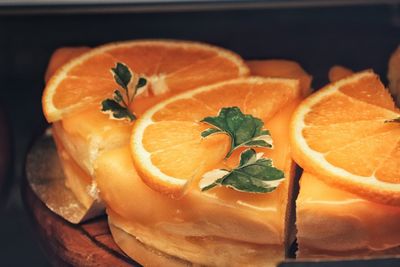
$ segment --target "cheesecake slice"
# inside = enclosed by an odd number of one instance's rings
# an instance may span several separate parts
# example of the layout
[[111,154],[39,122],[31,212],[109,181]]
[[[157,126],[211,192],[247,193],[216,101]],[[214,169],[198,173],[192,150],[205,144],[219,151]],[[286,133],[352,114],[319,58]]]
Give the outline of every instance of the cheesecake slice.
[[[190,42],[167,40],[139,40],[105,45],[92,49],[87,47],[67,48],[58,49],[51,57],[45,77],[47,85],[43,97],[43,106],[46,117],[52,124],[53,132],[60,156],[67,155],[68,160],[64,160],[64,172],[66,176],[66,185],[76,196],[83,206],[90,208],[87,204],[101,201],[92,199],[96,195],[92,195],[84,188],[94,188],[93,179],[95,161],[102,152],[127,145],[134,122],[126,119],[122,120],[110,119],[110,115],[102,112],[102,100],[113,97],[113,93],[119,86],[111,69],[122,63],[134,70],[133,75],[141,75],[146,77],[147,82],[143,91],[135,97],[134,105],[127,107],[138,117],[151,106],[158,102],[182,91],[188,90],[200,85],[217,82],[222,80],[247,76],[249,71],[242,59],[237,55],[227,50],[209,45]],[[56,107],[72,100],[70,108],[74,109],[77,104],[80,108],[73,112],[68,112],[57,119],[49,115]],[[54,101],[48,97],[48,92],[58,88],[61,96]],[[207,75],[207,70],[202,70],[214,64],[222,66],[211,75]],[[69,169],[75,169],[83,175],[74,175]],[[53,107],[50,112],[48,107],[52,100]],[[79,177],[85,177],[80,182]],[[99,94],[105,95],[99,98]]]
[[325,183],[312,174],[304,172],[300,181],[300,192],[296,202],[296,219],[298,250],[297,254],[298,258],[331,258],[335,257],[352,258],[358,258],[363,256],[384,255],[398,255],[400,251],[400,207],[386,205],[377,203],[366,199],[338,188],[333,187]]
[[276,167],[282,169],[285,174],[285,180],[274,192],[266,194],[245,193],[222,187],[202,192],[198,186],[191,187],[182,198],[176,200],[153,190],[144,183],[134,168],[129,147],[120,148],[102,153],[96,162],[95,175],[101,198],[106,203],[110,226],[114,239],[124,252],[144,265],[154,265],[154,259],[142,255],[140,249],[136,250],[130,246],[137,247],[139,242],[150,250],[165,256],[161,259],[173,259],[174,264],[195,264],[211,266],[273,266],[278,262],[283,260],[294,238],[292,215],[294,203],[293,195],[294,171],[294,163],[291,159],[288,132],[290,116],[300,100],[295,100],[277,113],[266,125],[272,136],[276,136],[273,149],[269,155],[273,160]]
[[331,69],[330,78],[333,82],[327,85],[301,103],[293,115],[291,127],[292,156],[304,171],[300,180],[300,189],[296,204],[296,219],[298,250],[297,258],[360,258],[366,256],[379,256],[398,255],[400,251],[400,189],[399,185],[400,171],[400,125],[398,121],[400,111],[395,105],[391,96],[376,74],[369,70],[353,74],[350,70],[339,67]]

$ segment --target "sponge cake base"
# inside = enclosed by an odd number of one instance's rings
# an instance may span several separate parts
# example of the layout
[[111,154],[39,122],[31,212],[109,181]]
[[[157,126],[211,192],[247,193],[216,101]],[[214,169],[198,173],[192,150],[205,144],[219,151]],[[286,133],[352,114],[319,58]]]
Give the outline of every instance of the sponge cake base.
[[107,209],[109,223],[112,235],[114,240],[121,249],[130,257],[134,259],[139,263],[145,266],[191,266],[195,265],[218,266],[274,266],[284,258],[284,252],[283,245],[261,245],[213,237],[199,237],[181,236],[177,234],[166,233],[147,226],[133,223],[126,220],[112,211]]

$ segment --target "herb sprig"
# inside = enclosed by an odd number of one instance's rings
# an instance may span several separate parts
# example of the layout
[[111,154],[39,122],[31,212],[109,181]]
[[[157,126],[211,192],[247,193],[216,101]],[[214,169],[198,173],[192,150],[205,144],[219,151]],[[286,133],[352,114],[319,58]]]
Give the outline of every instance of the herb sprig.
[[206,130],[200,134],[204,138],[213,134],[222,133],[227,134],[231,139],[231,147],[225,158],[230,157],[234,150],[240,147],[263,147],[272,148],[272,139],[268,130],[263,129],[264,124],[261,119],[253,117],[252,115],[243,114],[238,107],[223,107],[220,111],[217,117],[207,117],[200,121],[206,123],[214,127]]
[[[133,79],[133,74],[131,70],[125,64],[118,62],[115,67],[111,69],[115,81],[121,88],[116,89],[113,94],[113,98],[108,98],[102,101],[101,106],[102,104],[102,112],[110,114],[111,118],[116,119],[127,119],[130,121],[136,120],[136,116],[130,111],[129,107],[139,89],[145,86],[147,82],[146,78],[140,77],[137,79]],[[136,82],[134,85],[134,80]]]
[[242,192],[259,193],[266,193],[274,191],[284,179],[284,172],[273,166],[272,160],[262,157],[262,153],[257,154],[253,147],[259,147],[272,148],[272,139],[268,130],[264,129],[264,125],[263,121],[248,114],[243,114],[238,107],[226,107],[221,109],[217,117],[207,117],[200,121],[212,126],[201,133],[201,137],[205,138],[214,134],[225,134],[229,136],[231,140],[231,145],[225,159],[229,158],[235,150],[241,147],[249,147],[240,154],[240,161],[239,165],[232,169],[216,169],[204,174],[200,182],[200,187],[203,192],[218,186],[225,186]]
[[284,179],[284,172],[274,167],[271,159],[262,158],[262,153],[257,154],[255,150],[250,148],[240,154],[240,162],[238,166],[230,170],[223,169],[211,171],[205,174],[200,182],[200,187],[203,192],[217,186],[226,186],[242,192],[263,193],[273,192]]

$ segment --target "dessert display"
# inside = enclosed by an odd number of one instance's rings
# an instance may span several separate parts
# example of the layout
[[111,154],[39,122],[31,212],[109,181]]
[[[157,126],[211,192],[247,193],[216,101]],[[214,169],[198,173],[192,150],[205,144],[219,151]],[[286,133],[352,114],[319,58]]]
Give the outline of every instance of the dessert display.
[[[314,93],[310,90],[312,78],[298,63],[287,60],[243,60],[239,55],[225,49],[201,43],[169,40],[138,40],[104,45],[96,48],[61,48],[52,55],[46,74],[46,87],[43,94],[43,108],[46,118],[52,125],[51,130],[65,177],[65,190],[69,190],[85,214],[72,221],[67,213],[57,213],[69,221],[77,224],[105,212],[113,240],[126,255],[145,266],[274,266],[286,258],[293,243],[297,238],[299,258],[357,257],[375,255],[397,255],[400,244],[400,189],[399,185],[400,173],[400,113],[388,91],[371,70],[355,73],[343,66],[334,66],[329,73],[331,83]],[[395,51],[390,62],[388,75],[392,92],[397,93],[398,55]],[[301,177],[296,176],[296,162],[303,170]],[[294,187],[299,184],[300,188],[298,196]]]

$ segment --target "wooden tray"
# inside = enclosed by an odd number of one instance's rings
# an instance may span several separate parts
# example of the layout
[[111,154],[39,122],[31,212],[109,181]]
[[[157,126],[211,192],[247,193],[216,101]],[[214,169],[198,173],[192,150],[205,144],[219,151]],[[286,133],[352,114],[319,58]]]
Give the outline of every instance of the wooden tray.
[[36,234],[41,246],[51,263],[56,266],[141,266],[127,257],[117,246],[112,239],[108,226],[106,217],[104,216],[94,219],[78,225],[74,225],[69,223],[48,209],[33,192],[25,179],[21,191],[23,199],[31,219],[31,224]]

